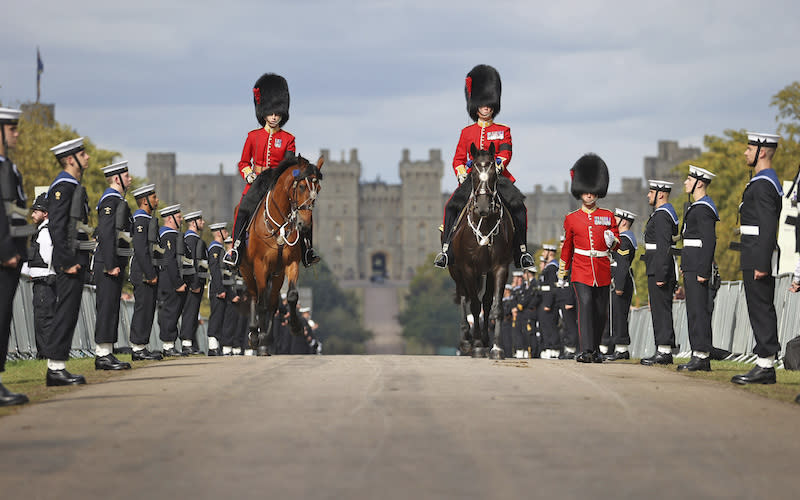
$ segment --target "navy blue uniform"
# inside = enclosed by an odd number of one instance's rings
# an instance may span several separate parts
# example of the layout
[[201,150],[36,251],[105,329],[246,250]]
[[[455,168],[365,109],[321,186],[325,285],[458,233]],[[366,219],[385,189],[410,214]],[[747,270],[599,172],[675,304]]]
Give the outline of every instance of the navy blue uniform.
[[[94,260],[94,272],[96,288],[96,312],[95,343],[116,343],[118,339],[118,331],[120,300],[128,259],[133,252],[125,240],[120,238],[121,233],[129,237],[131,223],[130,210],[123,196],[116,190],[108,188],[103,194],[97,206],[98,220],[96,235],[98,242]],[[118,275],[112,276],[106,273],[118,267],[120,271]]]

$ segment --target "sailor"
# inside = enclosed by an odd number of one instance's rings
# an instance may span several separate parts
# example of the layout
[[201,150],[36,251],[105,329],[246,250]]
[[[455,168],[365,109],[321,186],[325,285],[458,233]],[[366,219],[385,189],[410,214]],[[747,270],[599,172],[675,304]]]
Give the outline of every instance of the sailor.
[[120,301],[127,263],[133,252],[130,233],[131,223],[130,210],[125,196],[132,180],[128,170],[127,160],[104,167],[102,171],[109,186],[102,195],[97,205],[98,223],[96,234],[98,243],[94,259],[94,272],[96,288],[95,363],[95,370],[117,370],[130,369],[131,365],[116,358],[113,353],[113,346],[118,339]]
[[208,294],[210,305],[210,312],[208,324],[208,356],[218,356],[222,355],[220,340],[224,339],[223,329],[227,303],[227,291],[230,285],[225,285],[226,272],[229,280],[231,274],[223,260],[225,254],[224,241],[227,236],[227,223],[221,222],[209,225],[213,238],[207,249],[210,278],[208,289]]
[[[241,346],[239,338],[239,329],[238,327],[241,316],[239,306],[242,300],[241,291],[235,286],[238,273],[234,266],[223,262],[222,267],[223,282],[225,293],[226,304],[222,332],[218,339],[222,347],[222,356],[230,356],[234,355],[234,346],[239,346],[239,355],[241,352]],[[226,252],[232,248],[233,239],[228,235],[223,241]]]
[[[561,342],[564,347],[558,359],[574,359],[578,346],[578,340],[577,317],[575,306],[575,293],[570,283],[570,275],[568,271],[562,280],[557,281],[556,286],[556,302],[561,319]],[[559,255],[563,249],[564,235],[560,236]]]
[[677,214],[669,199],[673,183],[661,180],[649,180],[648,203],[655,208],[647,222],[644,233],[646,270],[648,279],[648,287],[650,307],[656,347],[656,352],[650,357],[641,359],[640,363],[648,366],[673,363],[672,349],[675,345],[675,335],[673,326],[672,301],[677,282],[676,265],[674,257],[674,246],[678,233],[678,219]]
[[459,186],[446,204],[442,238],[442,251],[433,262],[436,267],[444,268],[451,264],[453,257],[450,248],[450,242],[457,219],[467,202],[471,191],[471,183],[465,183],[473,160],[469,157],[472,144],[479,150],[488,150],[491,144],[495,145],[496,157],[496,168],[503,176],[498,176],[497,191],[506,208],[510,211],[515,229],[513,242],[515,261],[517,268],[526,268],[535,266],[534,260],[527,249],[527,215],[524,203],[524,195],[514,186],[515,179],[508,170],[512,154],[512,140],[509,126],[494,122],[494,118],[499,114],[501,101],[501,82],[499,74],[494,67],[486,65],[477,65],[468,73],[465,82],[465,94],[468,114],[475,123],[462,129],[452,164]]
[[63,142],[50,149],[63,169],[51,184],[48,192],[49,214],[49,227],[53,245],[53,266],[56,272],[56,302],[53,325],[43,346],[42,354],[47,360],[46,385],[51,386],[86,384],[85,378],[81,375],[73,375],[65,369],[79,315],[83,288],[90,261],[90,254],[95,245],[89,241],[89,235],[94,231],[88,225],[89,206],[85,188],[81,184],[82,177],[88,167],[89,154],[85,151],[82,137]]
[[132,235],[133,257],[131,261],[130,280],[132,284],[135,301],[130,330],[130,340],[133,361],[146,360],[159,360],[163,358],[161,352],[151,352],[148,348],[157,302],[159,265],[163,264],[163,251],[159,244],[159,232],[158,219],[155,213],[159,203],[154,184],[148,184],[132,191],[138,208],[133,215]]
[[200,236],[205,224],[201,211],[194,211],[184,215],[183,219],[188,228],[184,235],[184,251],[182,273],[188,289],[184,306],[182,312],[180,334],[184,354],[200,354],[196,337],[197,333],[200,304],[202,300],[202,293],[209,275],[209,268],[206,244]]
[[615,214],[620,236],[620,245],[612,254],[612,267],[613,295],[611,295],[611,314],[608,324],[608,338],[603,341],[604,346],[614,345],[614,351],[610,353],[605,353],[604,360],[609,361],[624,359],[630,359],[629,347],[631,342],[628,321],[631,303],[635,288],[632,264],[637,248],[637,240],[631,229],[637,214],[616,207]]
[[712,266],[716,244],[716,224],[719,219],[718,211],[712,199],[707,193],[707,188],[716,175],[705,169],[690,164],[688,177],[684,182],[684,188],[694,201],[685,211],[682,231],[683,245],[681,253],[681,270],[683,275],[685,291],[689,341],[692,349],[691,361],[677,366],[677,371],[711,371],[710,362],[712,351],[712,319],[711,315],[709,285],[712,275]]
[[512,315],[512,334],[514,353],[514,357],[518,359],[522,359],[529,356],[529,334],[533,329],[531,322],[535,328],[535,313],[536,305],[530,308],[531,302],[535,297],[534,289],[530,287],[528,280],[525,280],[523,271],[513,271],[511,284],[512,288],[511,294],[514,305],[514,311]]
[[540,277],[540,283],[539,290],[541,298],[541,303],[537,315],[543,343],[543,351],[540,358],[547,359],[556,359],[560,356],[561,344],[557,327],[557,309],[555,297],[558,267],[558,262],[555,256],[557,249],[554,244],[544,244],[541,257],[544,263]]
[[[21,174],[9,157],[10,152],[16,145],[19,135],[18,124],[21,113],[20,109],[0,108],[0,134],[2,141],[0,145],[0,188],[2,195],[0,202],[0,375],[4,371],[10,335],[14,297],[18,286],[22,263],[27,259],[27,238],[36,232],[36,226],[27,224],[26,197],[23,187]],[[28,399],[26,395],[9,391],[0,381],[0,406],[9,406],[27,403]]]
[[162,351],[163,356],[184,356],[183,351],[175,346],[178,336],[178,322],[186,300],[187,292],[187,286],[181,273],[183,264],[184,252],[184,239],[180,233],[183,220],[180,204],[175,204],[160,210],[163,225],[160,229],[159,234],[160,245],[164,250],[163,264],[160,268],[158,279],[158,289],[160,309],[158,314],[159,334],[163,344]]
[[578,307],[578,329],[581,352],[575,359],[583,363],[603,363],[603,357],[598,349],[605,324],[608,319],[609,289],[611,278],[609,253],[619,246],[619,234],[613,212],[597,207],[597,200],[607,195],[609,176],[607,165],[599,156],[591,153],[583,156],[575,163],[571,170],[572,181],[571,192],[574,197],[582,202],[581,208],[567,215],[564,222],[565,238],[561,253],[558,273],[559,281],[565,278],[567,270],[571,270],[571,283],[576,295]]
[[775,363],[781,347],[778,336],[776,310],[774,304],[775,279],[779,254],[777,243],[777,231],[782,202],[783,190],[772,164],[780,137],[772,134],[748,133],[748,146],[744,153],[748,166],[753,167],[753,176],[745,188],[739,208],[741,243],[740,268],[742,272],[749,318],[755,339],[753,352],[757,355],[756,366],[746,374],[735,375],[731,381],[742,385],[750,383],[771,384],[776,383]]

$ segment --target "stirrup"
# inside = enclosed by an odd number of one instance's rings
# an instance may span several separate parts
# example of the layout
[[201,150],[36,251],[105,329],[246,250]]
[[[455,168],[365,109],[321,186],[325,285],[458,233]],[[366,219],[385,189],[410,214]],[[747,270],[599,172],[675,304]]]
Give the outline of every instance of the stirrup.
[[525,252],[520,255],[519,263],[518,267],[521,268],[526,269],[535,267],[535,262],[533,258],[529,252]]
[[238,254],[238,250],[232,248],[223,258],[223,263],[224,263],[230,266],[237,266],[239,258]]
[[446,252],[440,252],[436,257],[434,261],[434,266],[438,268],[443,268],[443,269],[447,267],[449,263],[449,260]]
[[302,259],[304,267],[310,267],[320,261],[320,257],[317,255],[312,247],[309,247],[305,252]]

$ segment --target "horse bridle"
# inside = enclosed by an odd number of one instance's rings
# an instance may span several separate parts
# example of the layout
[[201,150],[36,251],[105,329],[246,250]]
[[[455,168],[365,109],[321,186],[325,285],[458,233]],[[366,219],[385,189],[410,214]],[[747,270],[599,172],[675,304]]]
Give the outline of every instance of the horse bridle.
[[[485,168],[482,168],[481,164],[475,162],[472,168],[477,170],[478,180],[478,185],[474,186],[474,173],[471,177],[473,186],[468,203],[467,222],[477,241],[480,246],[492,245],[494,236],[498,234],[500,225],[503,219],[503,204],[499,202],[497,190],[497,176],[495,176],[493,185],[489,187],[489,177],[488,168],[495,168],[491,162],[487,162]],[[480,228],[486,218],[485,216],[481,216],[476,226],[472,219],[472,214],[474,211],[477,196],[486,195],[491,194],[490,214],[498,213],[498,218],[496,223],[488,233],[484,234]]]
[[[273,236],[278,233],[277,243],[280,245],[285,244],[291,247],[295,246],[300,239],[300,233],[297,229],[296,224],[298,212],[304,210],[313,211],[314,205],[317,197],[319,182],[314,172],[307,173],[301,177],[298,171],[294,172],[294,179],[288,192],[292,194],[289,197],[290,211],[286,216],[278,209],[279,216],[284,220],[283,224],[278,223],[272,215],[270,211],[270,205],[272,189],[268,192],[265,204],[264,217],[264,222],[268,229],[270,223],[276,227],[270,230],[269,236]],[[297,200],[297,192],[298,186],[304,182],[309,192],[308,198],[302,203],[298,205]],[[293,232],[297,232],[294,241],[289,241],[288,236]]]

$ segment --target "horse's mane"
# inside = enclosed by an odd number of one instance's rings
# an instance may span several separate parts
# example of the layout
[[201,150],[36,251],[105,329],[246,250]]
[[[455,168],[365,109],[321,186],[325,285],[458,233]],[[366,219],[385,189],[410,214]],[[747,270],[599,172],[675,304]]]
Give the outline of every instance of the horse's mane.
[[305,171],[296,178],[299,180],[315,174],[318,179],[322,180],[322,174],[315,164],[310,162],[302,156],[298,155],[287,158],[280,162],[275,168],[271,168],[264,171],[256,178],[251,189],[258,189],[258,192],[267,192],[272,190],[280,177],[285,171],[292,167],[299,165],[302,161],[305,165]]

